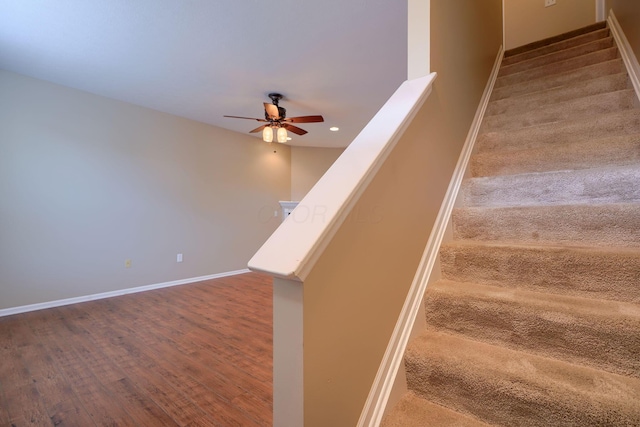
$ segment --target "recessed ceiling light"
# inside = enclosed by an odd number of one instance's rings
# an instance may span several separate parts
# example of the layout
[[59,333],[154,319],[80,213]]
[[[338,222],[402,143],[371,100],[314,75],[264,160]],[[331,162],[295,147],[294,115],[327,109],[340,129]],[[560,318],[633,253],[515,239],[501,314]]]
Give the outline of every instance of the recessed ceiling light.
[[293,139],[291,137],[287,137],[287,141],[289,141]]
[[330,130],[331,131],[335,132],[340,130],[338,129],[340,128],[333,126],[335,127],[331,127]]

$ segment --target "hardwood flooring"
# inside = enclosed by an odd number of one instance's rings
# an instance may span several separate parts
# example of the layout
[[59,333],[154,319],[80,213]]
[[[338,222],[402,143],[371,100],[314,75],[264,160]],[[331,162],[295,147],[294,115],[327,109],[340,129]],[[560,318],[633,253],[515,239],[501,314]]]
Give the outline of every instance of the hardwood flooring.
[[250,273],[246,274],[0,318],[0,426],[151,426],[272,426],[272,282],[269,276]]

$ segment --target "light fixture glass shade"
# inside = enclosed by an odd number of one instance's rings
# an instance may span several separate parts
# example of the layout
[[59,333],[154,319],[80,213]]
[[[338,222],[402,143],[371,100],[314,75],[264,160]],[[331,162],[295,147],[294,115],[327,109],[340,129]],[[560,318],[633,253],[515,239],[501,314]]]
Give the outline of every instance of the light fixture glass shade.
[[266,126],[263,130],[263,141],[267,142],[269,143],[273,141],[273,130],[270,126]]
[[280,127],[277,131],[277,142],[281,143],[285,143],[287,140],[287,132],[285,128],[284,127]]

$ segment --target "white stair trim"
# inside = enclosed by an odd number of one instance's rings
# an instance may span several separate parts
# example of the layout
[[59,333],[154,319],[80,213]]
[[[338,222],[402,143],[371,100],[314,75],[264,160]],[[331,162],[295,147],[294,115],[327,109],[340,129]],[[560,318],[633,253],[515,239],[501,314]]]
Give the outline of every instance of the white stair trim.
[[640,101],[640,65],[636,56],[622,28],[613,11],[611,10],[607,21],[611,32],[615,40],[626,68],[635,91],[638,98]]
[[232,271],[203,276],[190,278],[130,288],[83,296],[57,300],[46,302],[3,309],[0,309],[0,317],[40,310],[107,298],[157,289],[181,285],[193,283],[225,277],[242,274],[251,272],[247,268],[240,270]]
[[383,417],[400,368],[402,364],[405,350],[421,307],[428,281],[437,259],[441,243],[444,237],[451,214],[468,165],[493,88],[496,81],[504,53],[504,49],[501,45],[493,69],[485,89],[457,164],[451,181],[438,215],[407,297],[375,378],[357,425],[359,427],[378,427]]

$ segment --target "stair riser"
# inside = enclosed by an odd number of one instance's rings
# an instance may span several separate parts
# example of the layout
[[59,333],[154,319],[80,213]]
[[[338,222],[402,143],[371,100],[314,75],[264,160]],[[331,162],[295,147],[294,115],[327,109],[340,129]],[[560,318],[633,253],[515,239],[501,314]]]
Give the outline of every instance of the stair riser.
[[512,85],[534,79],[551,76],[565,72],[575,70],[590,65],[618,58],[618,52],[616,48],[610,48],[557,63],[550,67],[541,67],[513,74],[508,76],[500,77],[496,80],[495,87],[500,87]]
[[546,55],[598,40],[608,37],[610,33],[608,29],[601,29],[603,30],[596,31],[561,42],[560,42],[544,47],[517,55],[504,58],[502,65],[505,66],[528,60],[540,56]]
[[640,377],[640,360],[637,356],[640,352],[640,317],[615,312],[594,314],[571,307],[535,301],[524,301],[512,292],[476,295],[439,290],[427,292],[426,304],[427,322],[430,328],[465,336],[471,339],[536,354],[594,367],[623,375]]
[[487,117],[484,121],[481,129],[481,133],[509,130],[555,122],[576,119],[582,116],[601,114],[633,108],[637,106],[637,99],[634,91],[630,89],[582,98],[558,104],[550,105],[524,114],[511,114],[507,113],[500,115]]
[[601,77],[608,75],[612,75],[626,72],[622,59],[614,59],[614,60],[603,62],[586,67],[556,75],[512,85],[505,86],[500,88],[495,88],[489,100],[493,101],[502,99],[513,96],[519,96],[536,92],[560,87],[560,86],[573,84]]
[[640,163],[640,135],[630,135],[619,137],[609,138],[562,145],[547,146],[529,150],[516,150],[504,152],[494,152],[480,153],[471,157],[470,166],[472,176],[477,177],[505,175],[558,170],[595,168],[599,167],[632,165]]
[[426,425],[431,425],[441,427],[490,427],[490,426],[475,419],[450,410],[440,405],[436,405],[425,400],[410,392],[407,392],[391,411],[386,414],[379,427],[423,427]]
[[573,39],[580,36],[604,29],[606,29],[606,22],[600,22],[586,27],[577,29],[572,31],[524,45],[516,48],[510,49],[505,52],[505,57],[507,58],[519,55],[523,53],[528,52],[551,45]]
[[600,251],[569,248],[549,248],[472,245],[444,245],[439,252],[443,279],[520,289],[558,294],[640,303],[640,288],[637,284],[640,273],[640,253]]
[[574,47],[561,51],[542,56],[510,65],[503,64],[499,72],[499,77],[505,76],[543,66],[552,66],[556,63],[605,49],[610,48],[614,46],[612,38],[606,38],[582,45]]
[[[421,363],[430,365],[428,369],[421,364],[405,359],[405,365],[407,372],[407,384],[408,388],[423,398],[474,416],[492,425],[503,426],[547,427],[551,425],[555,427],[563,425],[556,423],[560,420],[548,419],[549,411],[544,402],[531,401],[511,395],[507,396],[499,390],[507,390],[526,395],[516,383],[498,378],[490,383],[483,383],[474,378],[464,377],[457,366],[441,366],[441,360],[428,360]],[[500,407],[496,407],[489,402],[500,402]],[[588,425],[586,420],[581,420],[585,423],[571,425]]]
[[[541,427],[611,426],[634,425],[640,416],[638,409],[629,408],[629,403],[623,407],[605,396],[595,401],[591,399],[593,394],[583,396],[567,395],[566,389],[525,382],[528,376],[533,376],[538,369],[545,370],[544,366],[528,365],[529,360],[508,360],[504,371],[489,371],[481,364],[464,365],[465,360],[454,357],[446,358],[427,355],[415,355],[408,351],[405,361],[408,388],[420,396],[429,400],[474,416],[492,425],[502,426]],[[523,371],[530,370],[526,375],[520,375],[509,372],[517,368]],[[610,390],[612,394],[618,391],[614,385]],[[612,385],[604,383],[603,388]]]
[[585,205],[503,208],[461,208],[454,210],[453,217],[454,238],[462,240],[516,242],[523,244],[570,244],[602,246],[623,246],[640,248],[640,204],[628,204],[626,205]]
[[476,146],[477,152],[500,150],[518,150],[535,148],[551,144],[556,145],[605,138],[605,137],[627,135],[640,133],[640,110],[632,110],[597,116],[593,116],[583,120],[560,122],[531,127],[520,130],[487,133],[480,136],[477,141]]
[[556,104],[575,100],[590,96],[593,96],[628,89],[630,84],[627,74],[621,74],[606,76],[591,80],[577,83],[567,86],[527,95],[512,97],[496,101],[490,102],[487,108],[486,117],[488,119],[494,116],[505,114],[514,115],[527,113],[531,111]]
[[640,202],[640,163],[635,167],[627,168],[595,169],[576,171],[567,171],[536,174],[528,174],[490,178],[477,178],[465,181],[461,191],[464,206],[471,207],[514,206],[527,206],[561,204],[609,203]]

